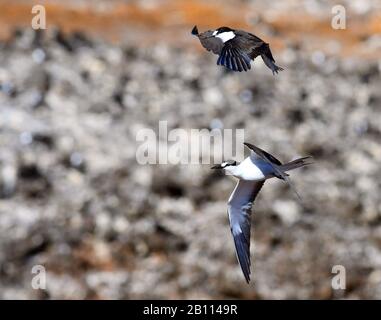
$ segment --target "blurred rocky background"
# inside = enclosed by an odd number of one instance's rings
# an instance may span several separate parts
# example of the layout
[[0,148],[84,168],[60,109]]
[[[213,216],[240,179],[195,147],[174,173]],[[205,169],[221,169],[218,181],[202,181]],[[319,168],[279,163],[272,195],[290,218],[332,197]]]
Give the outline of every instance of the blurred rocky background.
[[[312,298],[317,299],[360,298],[381,299],[381,3],[377,0],[341,1],[347,11],[347,30],[331,29],[333,1],[298,0],[276,1],[99,1],[37,1],[47,9],[47,29],[37,32],[30,27],[32,1],[1,1],[0,27],[0,299],[15,299],[243,298],[252,299]],[[304,206],[300,205],[288,187],[280,181],[268,181],[255,204],[252,219],[252,284],[246,285],[236,259],[226,213],[226,202],[236,183],[232,178],[210,171],[210,165],[139,165],[136,160],[136,133],[143,128],[157,129],[160,120],[167,120],[169,128],[245,128],[245,140],[259,145],[285,161],[301,155],[314,155],[316,165],[292,172],[292,178],[304,201]],[[250,30],[271,44],[275,58],[286,70],[274,77],[261,61],[256,61],[249,73],[233,73],[216,66],[217,57],[205,51],[189,32],[195,23],[203,30],[224,25]],[[35,264],[46,267],[47,290],[34,290],[31,284]],[[346,269],[346,290],[332,290],[333,265],[343,265]]]

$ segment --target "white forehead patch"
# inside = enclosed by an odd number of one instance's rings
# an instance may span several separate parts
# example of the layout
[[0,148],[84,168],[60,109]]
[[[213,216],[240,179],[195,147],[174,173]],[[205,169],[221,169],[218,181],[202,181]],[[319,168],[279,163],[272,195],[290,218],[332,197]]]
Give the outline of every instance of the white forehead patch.
[[218,32],[219,31],[215,30],[212,35],[215,36]]
[[228,31],[230,32],[224,32],[217,35],[215,36],[219,38],[224,42],[222,43],[224,43],[234,38],[235,36],[234,32],[232,31]]
[[228,165],[228,162],[225,162],[221,163],[221,165],[222,168],[226,167],[227,163]]

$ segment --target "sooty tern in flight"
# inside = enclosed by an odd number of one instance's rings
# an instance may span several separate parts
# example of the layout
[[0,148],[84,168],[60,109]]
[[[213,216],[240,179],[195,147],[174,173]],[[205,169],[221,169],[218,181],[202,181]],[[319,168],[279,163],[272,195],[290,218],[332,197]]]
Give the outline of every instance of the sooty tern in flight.
[[235,30],[228,27],[221,27],[215,30],[211,30],[201,33],[198,32],[197,25],[192,29],[192,34],[198,37],[203,47],[215,54],[220,55],[217,61],[217,65],[223,65],[231,70],[241,72],[251,69],[251,60],[253,60],[260,55],[267,67],[271,69],[273,74],[284,69],[276,65],[270,49],[269,44],[252,34],[242,30]]
[[250,156],[240,163],[232,160],[224,162],[222,164],[213,166],[212,169],[223,169],[229,174],[239,179],[237,184],[228,201],[228,214],[231,230],[234,240],[237,258],[242,270],[248,284],[250,281],[250,251],[251,209],[256,197],[264,184],[265,180],[275,177],[287,181],[292,187],[287,171],[312,164],[312,157],[309,156],[300,158],[284,164],[267,152],[249,143],[243,143],[252,151]]

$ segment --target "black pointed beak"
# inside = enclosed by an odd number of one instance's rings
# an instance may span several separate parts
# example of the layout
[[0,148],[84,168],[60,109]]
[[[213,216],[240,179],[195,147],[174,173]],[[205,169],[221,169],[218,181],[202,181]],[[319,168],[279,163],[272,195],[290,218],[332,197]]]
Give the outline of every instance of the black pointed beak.
[[198,36],[199,34],[197,26],[194,26],[194,27],[191,32],[192,35]]
[[222,166],[220,165],[215,165],[210,168],[212,169],[222,169]]

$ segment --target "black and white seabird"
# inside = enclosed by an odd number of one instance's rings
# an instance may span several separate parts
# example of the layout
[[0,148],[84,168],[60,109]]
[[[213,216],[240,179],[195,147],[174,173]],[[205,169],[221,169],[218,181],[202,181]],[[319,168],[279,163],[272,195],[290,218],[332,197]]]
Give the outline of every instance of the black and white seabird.
[[217,61],[217,65],[223,65],[231,70],[240,72],[250,70],[251,68],[251,60],[253,60],[260,55],[267,67],[271,69],[274,74],[285,69],[276,65],[270,49],[269,44],[252,34],[242,30],[235,30],[228,27],[221,27],[215,30],[209,30],[203,33],[198,32],[197,25],[192,30],[192,34],[198,37],[203,47],[219,56]]
[[213,166],[212,169],[222,169],[229,174],[239,179],[237,184],[228,201],[228,214],[231,230],[234,240],[237,258],[242,270],[248,284],[250,281],[250,251],[251,209],[256,197],[264,184],[265,180],[275,177],[284,180],[290,184],[289,175],[285,172],[301,167],[312,164],[312,157],[309,156],[300,158],[284,164],[267,152],[249,143],[243,143],[252,151],[250,156],[240,163],[233,160],[227,161],[219,165]]

